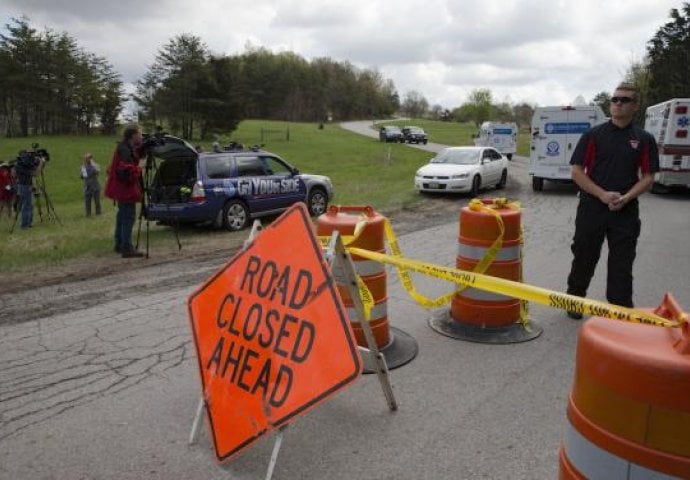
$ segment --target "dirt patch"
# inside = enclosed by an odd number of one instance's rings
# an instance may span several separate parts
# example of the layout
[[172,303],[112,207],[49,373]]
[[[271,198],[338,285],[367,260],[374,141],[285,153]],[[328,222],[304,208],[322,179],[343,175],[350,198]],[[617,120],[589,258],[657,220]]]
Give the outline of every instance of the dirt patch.
[[[7,272],[0,276],[0,325],[24,322],[62,313],[76,311],[109,301],[124,300],[145,292],[150,293],[198,285],[207,278],[240,248],[249,234],[249,229],[241,232],[207,236],[203,243],[185,244],[179,251],[176,247],[160,248],[150,251],[149,258],[124,259],[113,252],[71,260],[56,266],[43,267],[23,272]],[[436,196],[425,199],[413,206],[380,213],[389,218],[396,233],[400,235],[457,220],[459,209],[467,203],[468,197],[448,196]]]
[[[82,281],[120,273],[129,272],[164,264],[175,263],[186,265],[193,261],[204,262],[221,257],[227,258],[228,252],[234,252],[241,247],[250,230],[246,230],[238,233],[210,236],[203,244],[191,245],[183,245],[182,249],[172,248],[157,249],[149,252],[149,259],[124,259],[113,252],[104,253],[98,256],[84,257],[67,261],[59,265],[38,268],[30,271],[3,273],[0,279],[0,290],[6,294],[25,290],[34,287],[55,285],[60,283]],[[432,199],[426,198],[412,207],[382,213],[390,219],[397,234],[402,234],[426,228],[456,219],[461,206],[467,202],[465,198],[452,197]]]

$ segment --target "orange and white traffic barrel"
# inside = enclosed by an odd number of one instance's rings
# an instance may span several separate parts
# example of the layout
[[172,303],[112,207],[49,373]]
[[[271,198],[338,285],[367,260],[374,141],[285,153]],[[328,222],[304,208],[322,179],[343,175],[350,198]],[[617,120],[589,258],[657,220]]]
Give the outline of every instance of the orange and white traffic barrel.
[[[576,358],[574,382],[567,409],[567,424],[564,444],[560,451],[560,479],[604,479],[609,480],[690,478],[690,331],[687,320],[681,328],[668,328],[610,320],[592,316],[580,329]],[[654,312],[665,317],[664,311],[674,311],[682,315],[674,300],[667,294],[663,304]]]
[[[456,259],[456,268],[485,274],[513,281],[522,281],[522,244],[521,211],[519,206],[501,199],[475,199],[460,211],[459,222],[458,253]],[[486,343],[512,343],[534,339],[542,333],[541,328],[532,324],[525,329],[526,319],[521,300],[476,288],[468,287],[458,291],[451,301],[450,318],[446,315],[434,316],[430,322],[432,328],[446,335],[460,339]]]
[[[355,271],[370,291],[373,301],[369,323],[377,345],[387,361],[388,369],[403,365],[413,359],[417,351],[416,341],[403,331],[390,327],[388,316],[387,273],[384,264],[358,256],[352,255]],[[371,206],[349,206],[331,205],[325,214],[319,216],[316,220],[317,235],[321,237],[329,236],[336,230],[343,236],[353,236],[352,241],[346,246],[359,248],[385,254],[385,218],[374,210]],[[368,347],[348,287],[338,283],[338,289],[349,316],[358,345]]]

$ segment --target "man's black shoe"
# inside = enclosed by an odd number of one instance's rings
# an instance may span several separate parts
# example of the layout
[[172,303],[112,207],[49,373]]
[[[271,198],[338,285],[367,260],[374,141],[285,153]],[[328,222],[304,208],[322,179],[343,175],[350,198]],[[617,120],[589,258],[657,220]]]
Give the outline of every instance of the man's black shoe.
[[123,252],[122,253],[122,257],[125,258],[137,258],[144,257],[144,253],[134,249],[130,249]]
[[580,320],[583,318],[583,314],[579,312],[567,310],[567,316],[572,319],[576,320]]

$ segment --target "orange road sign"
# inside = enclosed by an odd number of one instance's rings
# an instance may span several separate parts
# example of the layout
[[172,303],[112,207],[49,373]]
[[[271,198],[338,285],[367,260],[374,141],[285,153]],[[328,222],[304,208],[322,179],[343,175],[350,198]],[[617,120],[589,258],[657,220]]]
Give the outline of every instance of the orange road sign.
[[296,204],[261,232],[249,247],[238,253],[188,299],[188,309],[212,439],[218,460],[226,460],[265,434],[288,423],[356,380],[361,375],[362,365],[350,323],[304,204]]

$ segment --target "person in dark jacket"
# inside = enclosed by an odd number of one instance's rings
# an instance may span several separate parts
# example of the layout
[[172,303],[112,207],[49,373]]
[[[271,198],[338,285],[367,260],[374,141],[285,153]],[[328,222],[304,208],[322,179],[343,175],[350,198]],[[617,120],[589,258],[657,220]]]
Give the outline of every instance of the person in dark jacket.
[[116,220],[114,236],[116,252],[121,253],[124,258],[137,257],[142,257],[143,253],[136,250],[132,243],[132,232],[135,221],[136,211],[136,204],[142,200],[141,173],[139,161],[143,153],[143,138],[139,126],[135,125],[129,125],[124,130],[123,139],[116,147],[108,172],[105,191],[105,195],[117,202],[118,210]]
[[34,177],[40,172],[44,165],[45,160],[42,156],[38,156],[30,153],[24,153],[19,156],[15,165],[15,170],[17,194],[19,201],[19,206],[21,213],[21,229],[27,229],[33,227],[33,212],[34,208],[32,199],[34,195],[33,184]]
[[[571,158],[572,178],[580,189],[572,246],[573,260],[567,282],[569,295],[585,296],[599,259],[603,240],[607,240],[609,253],[608,257],[606,297],[611,304],[633,308],[633,265],[636,254],[636,247],[641,225],[637,197],[649,190],[654,183],[654,173],[659,171],[659,161],[657,145],[652,135],[632,124],[633,116],[639,107],[636,86],[624,82],[616,88],[611,99],[611,120],[591,129],[581,137]],[[582,311],[567,311],[569,318],[582,319]]]

